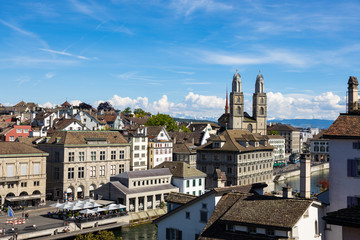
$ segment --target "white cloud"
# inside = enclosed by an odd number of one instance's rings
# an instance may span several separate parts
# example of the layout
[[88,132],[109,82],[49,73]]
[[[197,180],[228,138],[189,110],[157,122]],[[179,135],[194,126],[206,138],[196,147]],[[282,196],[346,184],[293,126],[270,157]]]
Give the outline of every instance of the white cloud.
[[46,73],[45,76],[46,79],[50,79],[54,77],[55,75],[55,73],[48,72],[50,73]]
[[58,51],[50,49],[48,49],[40,48],[39,50],[46,52],[47,52],[60,55],[73,57],[84,60],[90,60],[90,58],[83,56],[79,55],[75,55],[64,51]]
[[338,116],[340,112],[345,112],[345,107],[344,102],[341,97],[331,92],[323,93],[317,96],[313,96],[304,94],[298,95],[285,95],[279,92],[276,93],[270,92],[267,94],[268,98],[268,114],[269,118],[285,119],[298,118],[310,119],[314,118],[321,119],[334,119]]
[[70,103],[71,104],[74,106],[79,106],[80,102],[81,103],[83,102],[79,100],[71,100]]
[[187,16],[191,15],[194,12],[199,10],[203,10],[207,12],[214,12],[219,11],[228,10],[232,9],[232,6],[212,0],[184,0],[176,1],[178,0],[172,2],[170,6],[170,7],[174,9],[180,14]]
[[56,104],[53,104],[49,102],[45,102],[47,103],[39,104],[39,106],[46,108],[52,108],[56,106]]

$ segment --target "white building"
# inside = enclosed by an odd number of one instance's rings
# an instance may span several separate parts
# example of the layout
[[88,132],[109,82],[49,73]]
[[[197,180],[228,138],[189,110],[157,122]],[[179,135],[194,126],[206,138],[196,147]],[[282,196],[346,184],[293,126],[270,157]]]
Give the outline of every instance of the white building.
[[104,121],[100,121],[96,116],[89,112],[84,110],[78,112],[74,117],[87,127],[88,129],[93,130],[103,130],[106,128],[106,124]]
[[145,170],[147,169],[148,151],[148,138],[146,135],[146,128],[145,128],[141,130],[140,129],[135,133],[129,133],[129,138],[131,146],[131,157],[130,170],[133,171]]
[[294,199],[278,198],[270,196],[262,196],[255,194],[231,192],[222,197],[201,234],[200,239],[279,239],[314,240],[321,240],[322,236],[319,230],[319,212],[321,212],[321,204],[313,200],[301,199]]
[[169,135],[164,127],[160,126],[149,126],[148,128],[147,126],[148,146],[148,168],[152,168],[164,162],[168,161],[172,161],[173,151],[173,143]]
[[350,77],[348,84],[348,110],[346,114],[341,114],[324,134],[324,137],[329,139],[330,168],[329,177],[329,198],[330,204],[328,208],[328,212],[326,218],[328,225],[328,231],[326,231],[326,239],[332,240],[347,239],[358,239],[360,235],[360,229],[359,225],[360,219],[359,209],[360,199],[360,125],[360,116],[358,94],[358,81],[356,77]]
[[324,131],[322,131],[311,139],[310,140],[310,146],[311,160],[314,161],[320,161],[325,162],[329,161],[330,157],[329,152],[329,139],[327,139],[323,137]]
[[279,135],[267,135],[269,145],[270,145],[276,148],[273,151],[274,161],[275,165],[277,163],[285,163],[285,138]]
[[187,202],[186,204],[179,206],[156,220],[154,222],[158,227],[158,239],[197,239],[201,233],[214,211],[215,207],[223,195],[231,191],[236,191],[247,192],[251,191],[255,188],[259,187],[260,193],[263,186],[265,185],[249,185],[247,186],[239,186],[220,188],[216,188],[206,193],[201,196]]
[[205,184],[206,174],[200,171],[195,168],[184,162],[163,162],[163,163],[154,168],[169,168],[172,174],[172,184],[179,188],[179,192],[193,195],[198,196],[202,195],[205,191]]

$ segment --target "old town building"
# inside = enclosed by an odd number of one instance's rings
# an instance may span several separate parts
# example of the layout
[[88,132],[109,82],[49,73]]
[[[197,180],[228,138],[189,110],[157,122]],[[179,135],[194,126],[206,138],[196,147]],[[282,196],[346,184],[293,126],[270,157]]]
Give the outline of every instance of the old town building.
[[47,194],[50,199],[72,199],[92,197],[95,189],[109,181],[110,177],[129,170],[130,164],[130,145],[119,132],[111,131],[55,131],[51,137],[47,137],[45,141],[39,144],[39,148],[48,153],[47,164]]

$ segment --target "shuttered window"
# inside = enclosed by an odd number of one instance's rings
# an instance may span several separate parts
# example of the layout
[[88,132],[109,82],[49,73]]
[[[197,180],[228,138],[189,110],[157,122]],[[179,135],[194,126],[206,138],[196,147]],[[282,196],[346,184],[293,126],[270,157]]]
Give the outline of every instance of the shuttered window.
[[34,175],[36,175],[40,174],[40,164],[34,164]]
[[27,175],[27,164],[21,164],[21,176]]
[[14,175],[14,165],[8,165],[7,168],[7,177],[13,177]]

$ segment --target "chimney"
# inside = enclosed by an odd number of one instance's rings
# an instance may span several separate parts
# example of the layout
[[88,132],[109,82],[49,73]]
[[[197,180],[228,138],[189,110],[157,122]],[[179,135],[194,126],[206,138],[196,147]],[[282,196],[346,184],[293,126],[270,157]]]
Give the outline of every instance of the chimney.
[[311,178],[311,164],[310,155],[308,154],[302,153],[300,159],[300,197],[303,198],[309,199],[310,198]]
[[358,85],[359,85],[358,81],[356,77],[350,76],[350,77],[348,81],[348,101],[347,112],[350,113],[358,110]]
[[290,198],[294,197],[292,195],[292,188],[288,186],[282,188],[283,192],[283,198]]

